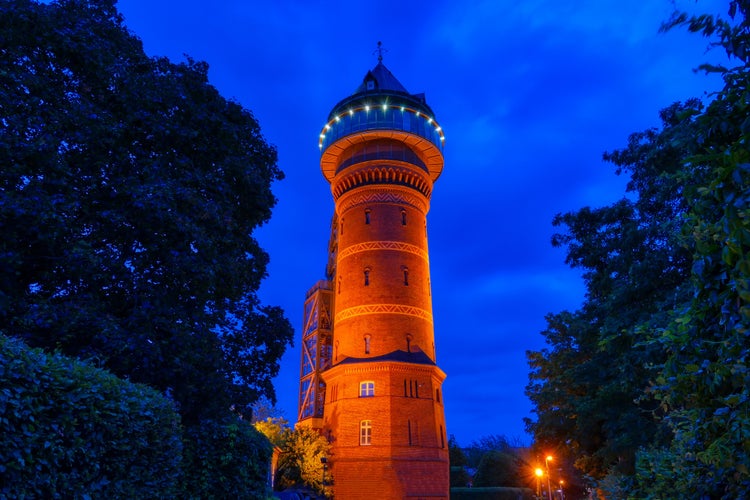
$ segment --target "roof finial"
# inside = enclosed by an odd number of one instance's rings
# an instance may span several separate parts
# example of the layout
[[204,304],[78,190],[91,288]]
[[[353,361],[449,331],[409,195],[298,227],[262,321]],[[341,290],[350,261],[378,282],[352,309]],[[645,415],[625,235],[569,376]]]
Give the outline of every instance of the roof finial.
[[377,48],[373,53],[373,54],[377,53],[378,55],[378,62],[382,62],[384,52],[388,52],[388,50],[383,48],[382,46],[382,42],[378,40],[377,44]]

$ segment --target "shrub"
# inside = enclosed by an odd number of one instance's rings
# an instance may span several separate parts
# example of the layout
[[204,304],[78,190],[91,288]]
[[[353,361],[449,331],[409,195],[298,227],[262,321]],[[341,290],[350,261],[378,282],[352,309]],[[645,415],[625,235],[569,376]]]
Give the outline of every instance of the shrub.
[[451,488],[450,493],[451,500],[532,500],[536,498],[531,490],[527,488],[503,487],[479,487],[477,488]]
[[184,454],[183,467],[184,473],[183,498],[213,499],[218,498],[251,498],[258,499],[271,498],[269,485],[270,463],[272,448],[270,441],[247,422],[231,416],[224,421],[204,420],[197,425],[186,429],[184,433]]
[[130,383],[86,363],[57,354],[48,354],[0,334],[0,479],[0,498],[147,498],[173,496],[180,478],[181,446],[179,417],[172,402],[147,386]]

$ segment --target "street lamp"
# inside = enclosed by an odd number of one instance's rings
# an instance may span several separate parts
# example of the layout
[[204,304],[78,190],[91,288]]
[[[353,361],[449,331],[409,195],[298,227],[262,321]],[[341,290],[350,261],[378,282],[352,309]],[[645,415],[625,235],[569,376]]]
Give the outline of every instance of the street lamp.
[[540,468],[536,468],[535,470],[535,474],[537,478],[537,498],[541,498],[541,477],[542,477],[544,473],[542,469]]
[[548,491],[548,496],[549,500],[552,500],[552,495],[550,479],[549,468],[549,462],[553,460],[553,456],[549,455],[545,457],[545,466],[547,475]]
[[560,488],[561,500],[564,500],[564,492],[563,488],[564,486],[564,482],[561,478],[559,481]]

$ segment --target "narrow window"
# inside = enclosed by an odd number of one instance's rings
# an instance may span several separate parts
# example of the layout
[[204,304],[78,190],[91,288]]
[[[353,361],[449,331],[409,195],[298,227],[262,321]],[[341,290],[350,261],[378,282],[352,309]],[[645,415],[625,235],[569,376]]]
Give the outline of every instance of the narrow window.
[[340,233],[343,237],[344,231],[344,220],[342,217],[340,225]]
[[408,286],[409,282],[408,281],[409,272],[407,267],[403,266],[402,265],[403,277],[403,284],[406,286]]
[[407,383],[405,378],[404,381],[404,397],[407,397],[408,393],[407,395]]
[[440,390],[438,387],[436,390],[436,402],[439,403],[440,403]]
[[369,286],[370,282],[370,269],[368,268],[367,267],[364,271],[364,286]]
[[341,277],[339,277],[338,282],[338,294],[342,293],[341,292]]
[[374,397],[374,381],[365,381],[360,383],[360,388],[359,397]]
[[338,351],[339,343],[338,339],[335,343],[334,355],[334,359],[337,360],[338,358]]
[[371,337],[370,335],[366,335],[364,338],[365,346],[365,354],[370,354],[370,343]]
[[408,334],[406,335],[407,351],[408,352],[410,352],[410,346],[412,338],[412,335]]
[[445,448],[445,441],[443,429],[443,427],[441,424],[440,429],[440,434],[441,444],[441,448]]
[[401,210],[401,221],[403,226],[406,226],[406,212],[405,210]]
[[414,381],[415,391],[415,397],[418,398],[419,398],[419,393],[418,391],[419,385],[417,380]]
[[370,224],[371,218],[371,211],[368,209],[366,209],[365,212],[365,224]]
[[[372,425],[370,420],[364,420],[360,422],[360,445],[371,445],[372,433]],[[442,426],[441,431],[442,433]]]

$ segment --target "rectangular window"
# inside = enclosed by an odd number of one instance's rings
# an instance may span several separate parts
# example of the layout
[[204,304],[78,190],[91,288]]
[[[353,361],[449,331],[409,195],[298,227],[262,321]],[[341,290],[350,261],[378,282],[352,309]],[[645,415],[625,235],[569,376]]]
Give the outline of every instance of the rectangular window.
[[364,420],[360,422],[360,445],[371,445],[372,433],[372,425],[370,420]]
[[360,383],[360,388],[359,397],[374,397],[374,382],[370,381],[365,381]]

